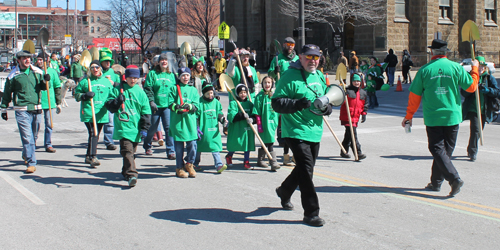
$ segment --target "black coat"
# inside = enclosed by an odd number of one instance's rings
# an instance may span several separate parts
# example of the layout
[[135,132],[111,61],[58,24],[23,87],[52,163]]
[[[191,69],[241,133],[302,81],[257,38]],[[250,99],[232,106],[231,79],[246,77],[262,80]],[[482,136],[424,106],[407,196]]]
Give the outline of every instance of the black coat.
[[[479,84],[485,84],[491,90],[486,94],[482,94],[485,98],[485,105],[486,113],[483,109],[481,112],[486,115],[486,122],[490,123],[493,119],[492,101],[493,102],[495,98],[500,98],[500,90],[498,87],[496,80],[492,75],[489,74],[481,77]],[[463,120],[465,120],[469,109],[471,105],[475,105],[476,99],[475,92],[471,93],[465,91],[465,90],[461,89],[461,93],[465,98],[462,104],[462,112]]]

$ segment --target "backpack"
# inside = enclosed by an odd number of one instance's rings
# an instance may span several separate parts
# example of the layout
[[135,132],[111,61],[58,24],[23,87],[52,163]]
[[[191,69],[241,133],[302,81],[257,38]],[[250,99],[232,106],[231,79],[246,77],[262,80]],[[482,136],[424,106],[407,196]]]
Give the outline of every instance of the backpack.
[[491,102],[491,109],[495,112],[496,112],[500,111],[500,100],[497,98],[490,98]]

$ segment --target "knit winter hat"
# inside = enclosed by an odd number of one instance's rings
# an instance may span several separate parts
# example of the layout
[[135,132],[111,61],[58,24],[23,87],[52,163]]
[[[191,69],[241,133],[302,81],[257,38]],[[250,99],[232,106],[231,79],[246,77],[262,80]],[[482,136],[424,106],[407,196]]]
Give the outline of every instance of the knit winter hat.
[[213,85],[209,84],[205,84],[203,87],[202,91],[203,95],[207,92],[211,90],[214,91],[214,89]]
[[185,67],[182,67],[178,69],[178,75],[179,79],[183,74],[185,74],[191,75],[191,70],[189,68]]
[[128,65],[125,71],[125,77],[131,77],[140,78],[140,72],[139,68],[135,65]]
[[353,81],[361,81],[361,77],[357,74],[354,74],[353,77]]
[[243,84],[238,84],[236,87],[236,93],[238,96],[241,91],[246,91],[248,95],[248,90],[246,86]]

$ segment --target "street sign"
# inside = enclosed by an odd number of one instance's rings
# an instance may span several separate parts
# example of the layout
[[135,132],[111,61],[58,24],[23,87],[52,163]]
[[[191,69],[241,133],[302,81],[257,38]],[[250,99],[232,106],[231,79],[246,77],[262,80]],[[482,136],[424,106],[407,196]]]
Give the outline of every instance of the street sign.
[[224,40],[219,40],[218,42],[218,46],[220,49],[224,49]]
[[218,28],[218,36],[220,40],[227,39],[229,39],[230,35],[230,29],[228,25],[224,22],[222,22]]
[[65,44],[69,44],[68,45],[72,43],[72,38],[71,34],[66,34],[65,37]]

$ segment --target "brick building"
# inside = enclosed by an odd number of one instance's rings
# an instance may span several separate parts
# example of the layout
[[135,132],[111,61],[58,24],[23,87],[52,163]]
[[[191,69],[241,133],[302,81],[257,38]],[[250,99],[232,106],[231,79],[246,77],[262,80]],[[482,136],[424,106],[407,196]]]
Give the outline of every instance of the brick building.
[[[448,42],[450,50],[449,57],[457,60],[470,57],[470,43],[461,41],[461,28],[467,20],[475,21],[480,31],[481,39],[475,43],[477,53],[485,56],[487,61],[500,63],[500,31],[497,24],[498,18],[498,0],[385,0],[385,20],[380,24],[373,26],[358,26],[344,25],[344,51],[355,50],[358,55],[367,56],[375,55],[381,59],[385,57],[387,50],[392,48],[397,55],[401,56],[403,50],[408,48],[416,64],[425,64],[429,59],[427,47],[434,38],[440,38]],[[243,47],[249,46],[260,51],[266,62],[271,41],[277,39],[281,41],[288,36],[293,36],[293,30],[299,26],[296,18],[285,16],[279,12],[280,0],[233,0],[225,2],[225,19],[228,25],[234,25],[238,30],[238,46]],[[306,37],[306,43],[315,43],[334,56],[338,54],[339,48],[335,43],[335,34],[327,24],[318,24],[306,23],[306,27],[312,30],[311,34]]]

